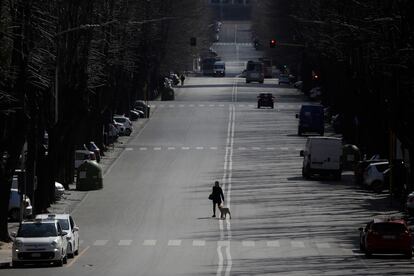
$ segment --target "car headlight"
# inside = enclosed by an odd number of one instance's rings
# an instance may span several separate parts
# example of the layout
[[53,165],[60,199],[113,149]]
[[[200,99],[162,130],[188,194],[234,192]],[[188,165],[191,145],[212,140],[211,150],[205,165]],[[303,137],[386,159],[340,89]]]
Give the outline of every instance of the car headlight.
[[57,248],[59,243],[57,242],[59,241],[55,240],[51,242],[51,246],[55,248]]
[[23,246],[23,242],[19,240],[15,240],[14,242],[14,246],[17,248],[21,248]]

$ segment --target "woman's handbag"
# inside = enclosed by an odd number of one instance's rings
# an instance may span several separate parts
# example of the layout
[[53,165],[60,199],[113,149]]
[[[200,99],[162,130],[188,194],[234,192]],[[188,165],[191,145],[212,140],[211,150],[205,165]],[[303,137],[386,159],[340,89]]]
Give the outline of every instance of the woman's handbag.
[[213,200],[213,194],[210,194],[208,198],[209,200]]

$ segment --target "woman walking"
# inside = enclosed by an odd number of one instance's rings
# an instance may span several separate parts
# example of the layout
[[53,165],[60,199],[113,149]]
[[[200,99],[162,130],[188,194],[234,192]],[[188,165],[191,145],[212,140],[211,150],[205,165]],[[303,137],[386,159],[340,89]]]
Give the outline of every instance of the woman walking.
[[215,181],[215,185],[213,186],[212,191],[211,198],[213,202],[213,216],[211,217],[216,217],[216,203],[219,207],[223,201],[224,204],[224,195],[221,187],[219,186],[219,182],[217,181]]

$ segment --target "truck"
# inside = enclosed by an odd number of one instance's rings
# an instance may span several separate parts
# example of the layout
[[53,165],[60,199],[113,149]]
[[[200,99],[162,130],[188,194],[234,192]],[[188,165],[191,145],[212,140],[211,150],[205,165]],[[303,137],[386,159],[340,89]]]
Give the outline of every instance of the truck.
[[315,132],[322,136],[324,135],[324,111],[323,106],[319,105],[302,105],[299,114],[296,114],[296,118],[300,119],[299,120],[298,129],[298,135],[300,136],[304,133]]
[[225,62],[221,61],[217,61],[214,63],[213,72],[214,76],[219,76],[224,77],[226,73],[226,71]]
[[255,82],[264,83],[264,66],[262,62],[253,61],[249,61],[248,60],[245,75],[246,73],[246,83]]
[[341,163],[343,150],[342,139],[334,137],[316,136],[308,137],[305,145],[305,149],[300,151],[300,156],[304,158],[302,168],[302,176],[306,179],[310,179],[314,175],[318,175],[322,176],[327,175],[331,175],[337,180],[341,180],[342,169],[342,165]]

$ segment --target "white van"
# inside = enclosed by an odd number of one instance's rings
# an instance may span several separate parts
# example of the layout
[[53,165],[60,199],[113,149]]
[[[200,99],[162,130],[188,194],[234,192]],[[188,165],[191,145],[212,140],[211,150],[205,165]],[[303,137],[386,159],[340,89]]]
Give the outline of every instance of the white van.
[[300,156],[304,157],[302,170],[302,174],[305,179],[309,179],[312,175],[316,174],[321,175],[326,175],[328,174],[333,175],[336,180],[340,180],[342,171],[341,158],[343,150],[342,149],[342,140],[339,138],[319,136],[313,137],[308,137],[306,144],[305,149],[300,152]]
[[213,70],[214,76],[220,76],[224,77],[226,73],[225,62],[221,61],[217,61],[214,63],[214,67]]

